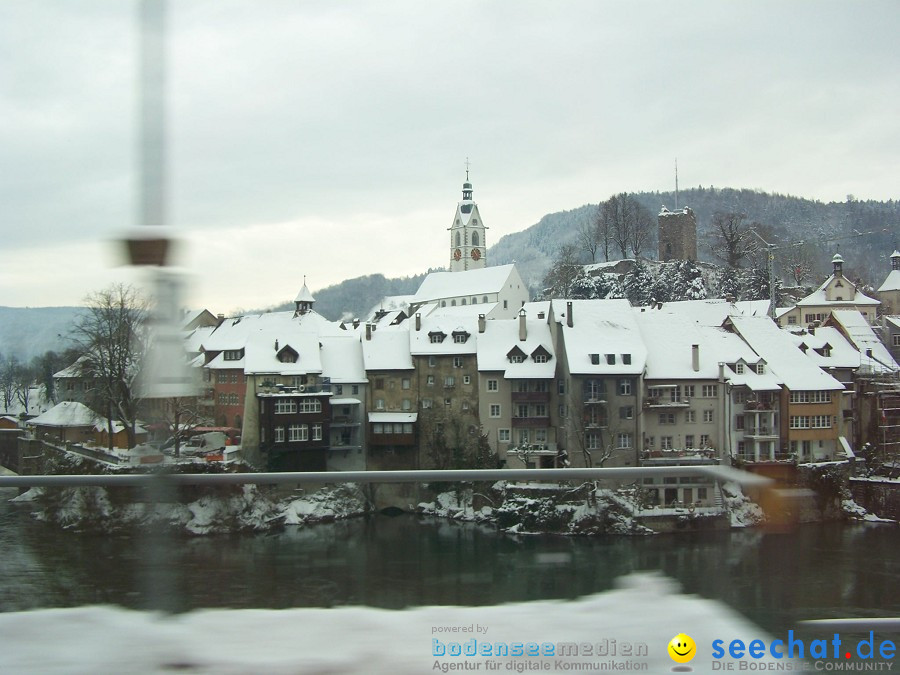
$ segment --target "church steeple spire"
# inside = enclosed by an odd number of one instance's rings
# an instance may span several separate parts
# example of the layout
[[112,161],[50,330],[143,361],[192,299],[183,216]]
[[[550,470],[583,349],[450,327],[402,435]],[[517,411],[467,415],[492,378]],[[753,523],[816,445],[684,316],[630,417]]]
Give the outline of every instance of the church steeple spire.
[[466,179],[462,187],[462,199],[458,204],[453,224],[450,229],[451,236],[450,247],[450,271],[460,271],[482,268],[486,266],[485,254],[486,254],[485,228],[478,211],[478,206],[473,200],[473,187],[469,177],[470,163],[467,157],[466,162]]

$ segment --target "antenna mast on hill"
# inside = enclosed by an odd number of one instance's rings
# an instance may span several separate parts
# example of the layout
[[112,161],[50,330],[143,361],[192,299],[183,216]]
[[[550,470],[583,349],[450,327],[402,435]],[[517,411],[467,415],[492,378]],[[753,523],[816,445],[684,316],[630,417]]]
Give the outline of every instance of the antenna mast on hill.
[[677,212],[678,206],[678,191],[679,193],[678,184],[678,173],[677,158],[675,158],[675,209]]
[[465,163],[466,167],[466,182],[469,182],[469,172],[470,162],[468,156]]

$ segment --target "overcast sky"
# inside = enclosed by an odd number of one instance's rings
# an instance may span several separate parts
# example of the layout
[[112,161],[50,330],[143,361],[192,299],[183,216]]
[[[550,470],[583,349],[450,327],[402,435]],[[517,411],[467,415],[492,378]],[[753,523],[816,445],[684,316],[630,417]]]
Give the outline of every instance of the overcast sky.
[[[599,201],[618,191],[671,190],[676,156],[681,186],[756,188],[823,200],[898,198],[900,88],[900,5],[894,0],[859,2],[581,2],[376,0],[372,2],[187,0],[172,3],[169,15],[169,221],[187,241],[180,262],[194,275],[187,304],[222,312],[292,301],[306,274],[312,291],[363,274],[405,275],[448,264],[448,232],[465,174],[466,156],[490,243],[537,222],[544,214]],[[0,306],[78,305],[87,293],[130,275],[112,243],[137,222],[137,10],[130,1],[0,1]]]

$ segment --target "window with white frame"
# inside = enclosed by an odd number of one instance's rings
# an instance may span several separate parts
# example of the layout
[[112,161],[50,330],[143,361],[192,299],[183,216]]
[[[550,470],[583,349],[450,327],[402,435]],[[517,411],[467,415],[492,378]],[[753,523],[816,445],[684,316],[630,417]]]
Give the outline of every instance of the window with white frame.
[[602,448],[602,435],[598,432],[590,431],[585,434],[585,445],[588,450],[596,450]]
[[468,375],[464,375],[463,378],[463,384],[465,385],[469,385],[471,382],[471,377]]
[[689,409],[685,411],[685,422],[690,423],[694,423],[696,420],[696,414],[694,410]]
[[736,374],[744,374],[745,370],[745,367],[743,363],[737,363],[735,366],[735,370]]
[[282,425],[278,427],[275,427],[274,434],[275,438],[274,439],[276,443],[283,443],[285,440],[285,429]]
[[674,413],[662,413],[658,415],[658,420],[660,425],[671,424],[675,424],[675,417]]
[[674,446],[673,443],[673,436],[660,436],[660,449],[665,450],[672,450]]
[[453,359],[453,367],[456,368],[462,368],[463,366],[463,357],[459,356],[454,356]]
[[498,380],[494,379],[488,379],[486,386],[488,392],[498,392]]
[[411,410],[411,400],[405,397],[402,401],[401,408],[403,411],[407,411]]
[[618,389],[620,395],[632,395],[632,381],[629,379],[620,379],[618,383]]
[[274,414],[291,414],[297,412],[297,404],[296,400],[290,399],[276,399],[274,409]]
[[702,385],[702,397],[708,398],[715,397],[717,394],[718,385]]
[[410,389],[411,383],[411,382],[410,378],[402,378],[401,385],[402,390],[406,390]]
[[709,445],[709,435],[705,434],[701,434],[700,437],[700,446],[704,448],[708,447]]
[[695,385],[684,385],[684,396],[687,398],[693,398],[695,395]]
[[618,433],[617,436],[617,448],[619,449],[632,448],[632,438],[630,433]]
[[322,440],[323,436],[323,424],[313,424],[312,427],[312,440]]
[[426,386],[432,387],[435,383],[435,379],[434,375],[427,375],[426,378]]
[[447,388],[451,388],[455,387],[455,377],[453,376],[445,376],[444,381],[444,387]]
[[489,410],[489,416],[492,418],[499,418],[501,415],[501,406],[498,404],[491,404]]
[[708,423],[714,422],[713,421],[713,410],[704,410],[703,413],[703,422]]
[[308,441],[308,425],[291,425],[289,428],[289,441],[293,442],[302,441]]
[[547,355],[542,353],[538,353],[533,356],[533,359],[535,363],[547,363],[548,361],[548,357]]
[[511,438],[510,429],[498,429],[498,442],[510,442]]
[[382,412],[385,408],[385,400],[381,398],[377,398],[376,400],[375,398],[375,409],[378,410],[382,410]]

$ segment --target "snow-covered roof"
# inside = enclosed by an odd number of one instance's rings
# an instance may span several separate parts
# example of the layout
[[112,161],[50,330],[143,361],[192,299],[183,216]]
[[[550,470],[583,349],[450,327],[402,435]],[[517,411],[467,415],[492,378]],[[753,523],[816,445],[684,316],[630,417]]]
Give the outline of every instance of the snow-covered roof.
[[53,378],[75,378],[81,376],[80,367],[87,359],[87,356],[80,356],[75,362],[63,369],[53,374]]
[[817,327],[813,334],[800,326],[790,326],[784,329],[792,336],[794,342],[806,355],[812,362],[823,368],[848,368],[855,369],[860,366],[860,353],[837,328],[830,326]]
[[789,390],[793,391],[806,390],[840,390],[844,388],[842,384],[803,355],[794,342],[792,335],[782,330],[769,317],[732,316],[728,320],[737,332],[750,346],[758,354],[766,361],[767,365]]
[[[270,330],[262,330],[248,337],[244,359],[244,371],[248,374],[277,374],[289,376],[322,373],[323,369],[320,354],[320,340],[316,334]],[[291,358],[297,358],[292,363]]]
[[259,314],[251,314],[226,319],[206,337],[201,346],[207,351],[219,351],[240,349],[246,346],[248,339],[259,332],[266,332],[275,335],[291,335],[299,333],[309,333],[317,336],[328,335],[337,335],[341,332],[337,324],[326,319],[313,310],[297,317],[293,311],[284,311]]
[[[641,310],[634,307],[634,314],[647,350],[646,378],[656,380],[717,380],[719,376],[719,364],[736,364],[741,361],[748,366],[741,374],[726,366],[723,376],[734,384],[747,386],[756,391],[777,390],[782,382],[767,369],[759,375],[753,367],[762,360],[739,336],[719,327],[699,325],[683,315]],[[698,371],[693,369],[693,349],[696,344],[698,351]]]
[[662,309],[657,311],[680,314],[699,324],[709,326],[720,326],[730,316],[767,316],[769,300],[742,301],[730,303],[723,299],[705,299],[703,300],[695,300],[677,301],[664,303]]
[[333,406],[342,405],[356,405],[361,404],[361,400],[357,398],[347,397],[340,398],[331,398],[329,403]]
[[396,295],[392,296],[386,296],[377,303],[365,314],[365,318],[370,320],[380,311],[394,312],[403,311],[407,311],[415,296],[413,295]]
[[[411,320],[408,332],[409,338],[409,350],[411,354],[416,356],[431,355],[454,355],[475,354],[477,349],[478,319],[472,316],[458,316],[437,312],[421,319],[421,329],[415,330],[416,319]],[[439,341],[432,341],[432,336],[443,334],[443,338]],[[458,342],[454,337],[454,333],[462,336],[466,340]]]
[[[549,325],[546,319],[529,318],[526,312],[526,339],[522,342],[519,331],[520,319],[486,321],[485,332],[477,335],[477,353],[478,371],[489,372],[503,371],[505,379],[549,379],[555,377],[557,363]],[[510,353],[517,347],[523,356],[521,363],[510,362]],[[534,355],[546,353],[547,361],[543,363],[535,362]]]
[[881,292],[896,291],[900,290],[900,270],[894,270],[892,269],[883,283],[877,290],[880,294]]
[[361,340],[364,366],[366,371],[379,370],[413,370],[413,365],[410,353],[409,337],[407,328],[410,322],[404,322],[401,326],[380,328],[372,332],[369,341],[362,335]]
[[46,412],[30,420],[27,424],[35,426],[58,427],[92,427],[100,418],[95,412],[82,403],[71,401],[65,401],[58,404]]
[[307,286],[305,279],[302,287],[295,299],[294,302],[306,302],[311,303],[315,302],[315,300]]
[[[109,432],[109,424],[107,420],[98,418],[94,425],[94,430],[98,432]],[[126,428],[124,424],[118,421],[112,421],[112,432],[114,435],[124,431]],[[136,424],[135,429],[135,434],[143,434],[147,433],[147,429],[140,424]]]
[[209,338],[215,329],[215,326],[204,326],[194,329],[185,339],[185,350],[189,353],[199,353],[201,347]]
[[468,296],[476,296],[481,301],[481,295],[500,293],[510,279],[511,275],[516,274],[514,264],[498,266],[457,272],[433,272],[426,276],[414,297],[414,302],[425,302],[449,298]]
[[472,304],[452,306],[445,306],[441,307],[438,303],[429,303],[419,308],[416,312],[420,314],[424,317],[442,316],[453,317],[463,317],[476,318],[482,314],[489,316],[499,303],[495,302],[487,302],[489,303]]
[[884,317],[885,321],[890,324],[896,328],[900,329],[900,316],[893,316],[889,315]]
[[854,287],[854,293],[853,297],[847,300],[828,300],[826,296],[826,290],[831,282],[836,278],[832,274],[819,288],[809,295],[797,302],[796,305],[800,307],[813,306],[845,307],[877,305],[881,302],[865,295]]
[[347,336],[333,337],[322,337],[321,342],[321,356],[322,374],[327,377],[335,384],[366,382],[366,377],[361,344],[357,336],[348,334]]
[[898,365],[886,347],[877,336],[871,326],[858,310],[834,310],[830,319],[840,325],[843,332],[860,352],[861,365],[877,372],[894,372],[898,371]]
[[[616,375],[625,374],[637,375],[643,372],[648,355],[629,302],[623,299],[606,299],[602,300],[552,300],[554,318],[561,324],[569,370],[572,374]],[[572,303],[573,326],[569,328],[567,313],[568,302]],[[613,363],[608,363],[607,355],[613,355]]]

